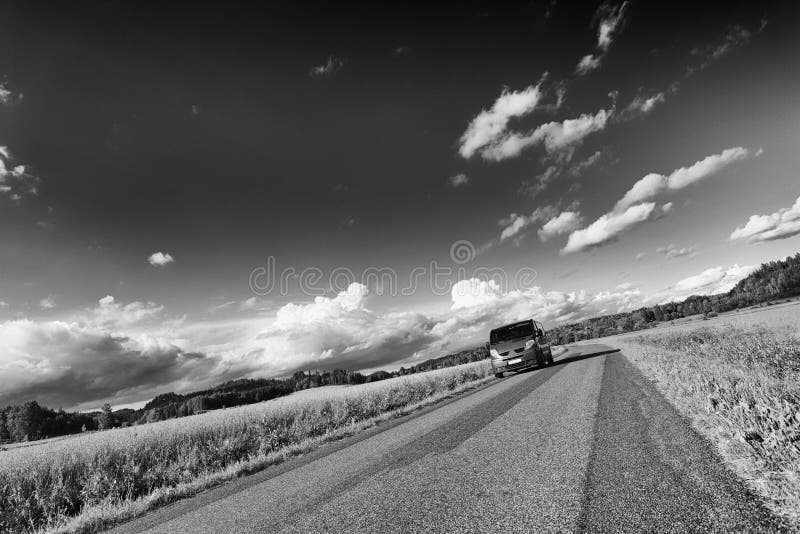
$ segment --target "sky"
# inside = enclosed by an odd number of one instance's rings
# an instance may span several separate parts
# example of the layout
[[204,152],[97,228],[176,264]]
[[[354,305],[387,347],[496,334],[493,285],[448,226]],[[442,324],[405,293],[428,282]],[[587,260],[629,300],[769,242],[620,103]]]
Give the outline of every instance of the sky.
[[314,5],[308,2],[215,5],[102,2],[4,2],[0,7],[0,406],[35,399],[48,406],[87,410],[103,405],[138,406],[159,392],[195,390],[238,377],[285,376],[296,370],[393,368],[482,343],[493,326],[534,316],[548,327],[698,294],[725,292],[763,262],[782,258],[800,249],[800,68],[800,8],[794,3],[594,3],[547,0],[497,5],[489,2]]

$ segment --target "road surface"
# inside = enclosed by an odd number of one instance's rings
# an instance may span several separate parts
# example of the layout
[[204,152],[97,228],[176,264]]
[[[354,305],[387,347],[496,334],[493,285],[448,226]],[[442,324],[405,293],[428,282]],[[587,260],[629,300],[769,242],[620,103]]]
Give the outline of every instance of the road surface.
[[752,531],[782,531],[781,525],[737,479],[725,469],[709,444],[699,437],[623,355],[604,345],[571,346],[551,367],[509,376],[473,392],[334,444],[330,444],[313,453],[174,504],[116,528],[118,533],[255,532],[527,532],[578,531],[601,532],[653,531],[670,532]]

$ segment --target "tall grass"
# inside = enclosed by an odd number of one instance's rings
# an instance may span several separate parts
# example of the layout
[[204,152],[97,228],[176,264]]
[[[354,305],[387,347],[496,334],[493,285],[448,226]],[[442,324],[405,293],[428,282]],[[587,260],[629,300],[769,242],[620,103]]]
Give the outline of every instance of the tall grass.
[[470,364],[363,385],[325,390],[296,399],[291,396],[263,403],[124,429],[117,429],[22,449],[0,452],[0,531],[92,531],[140,513],[163,502],[191,494],[227,479],[262,468],[309,449],[327,440],[350,434],[395,414],[477,384],[491,375],[487,361]]
[[624,352],[681,412],[691,420],[695,428],[716,444],[723,458],[766,502],[771,509],[800,527],[800,341],[796,322],[782,320],[770,325],[738,326],[727,324],[685,331],[677,331],[632,337],[619,343]]

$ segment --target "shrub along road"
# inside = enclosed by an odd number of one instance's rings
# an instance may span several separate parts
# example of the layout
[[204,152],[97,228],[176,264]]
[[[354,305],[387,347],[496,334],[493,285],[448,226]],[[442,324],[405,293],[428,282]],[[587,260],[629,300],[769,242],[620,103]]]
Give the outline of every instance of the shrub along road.
[[777,531],[786,529],[723,465],[715,453],[622,355],[603,345],[571,346],[551,367],[506,377],[465,395],[326,447],[311,454],[172,505],[118,527],[114,532],[423,532],[644,531]]

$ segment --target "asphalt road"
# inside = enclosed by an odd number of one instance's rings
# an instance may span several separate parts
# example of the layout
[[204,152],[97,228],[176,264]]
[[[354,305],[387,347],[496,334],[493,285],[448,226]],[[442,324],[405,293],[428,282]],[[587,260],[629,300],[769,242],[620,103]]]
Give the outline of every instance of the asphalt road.
[[555,531],[624,532],[636,531],[683,532],[745,531],[764,532],[783,530],[780,524],[724,466],[712,450],[621,354],[604,345],[573,346],[551,367],[509,376],[471,393],[334,444],[297,459],[177,503],[116,528],[116,532],[184,533],[189,532],[551,532]]

